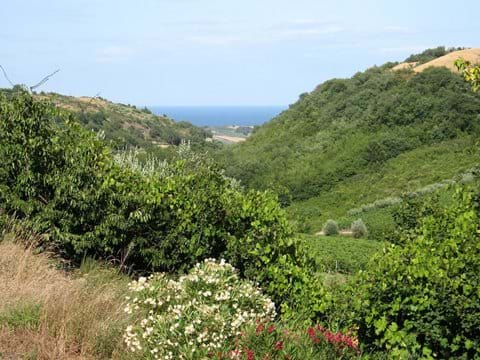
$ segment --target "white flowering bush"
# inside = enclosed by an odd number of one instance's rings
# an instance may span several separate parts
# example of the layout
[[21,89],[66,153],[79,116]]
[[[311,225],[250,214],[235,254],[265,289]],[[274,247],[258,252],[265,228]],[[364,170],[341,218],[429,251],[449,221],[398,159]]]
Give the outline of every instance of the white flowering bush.
[[156,274],[146,278],[142,277],[130,284],[131,296],[127,297],[126,312],[143,314],[144,319],[126,328],[124,339],[130,351],[143,353],[145,358],[154,359],[202,359],[217,353],[237,336],[241,333],[242,327],[261,321],[271,321],[276,315],[274,303],[249,281],[240,279],[236,271],[230,264],[209,258],[202,263],[197,264],[189,273],[174,280],[163,274]]

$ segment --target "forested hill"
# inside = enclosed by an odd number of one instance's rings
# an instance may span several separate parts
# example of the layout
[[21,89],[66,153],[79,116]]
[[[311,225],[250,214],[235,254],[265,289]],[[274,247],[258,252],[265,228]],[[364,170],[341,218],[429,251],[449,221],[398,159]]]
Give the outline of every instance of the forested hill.
[[206,137],[212,137],[208,132],[187,122],[177,122],[166,117],[155,115],[146,108],[140,109],[132,105],[114,103],[100,97],[79,97],[67,96],[55,93],[42,93],[34,95],[40,99],[45,99],[64,109],[71,111],[82,125],[90,130],[103,131],[107,140],[111,141],[114,148],[137,147],[151,150],[165,148],[171,145],[178,145],[183,139],[200,146],[204,145]]
[[228,175],[238,178],[248,187],[277,190],[284,205],[292,205],[289,212],[304,218],[317,228],[326,218],[344,216],[349,209],[407,191],[412,191],[435,182],[449,179],[479,163],[479,154],[475,141],[480,135],[480,96],[474,93],[459,75],[441,67],[427,69],[417,74],[411,69],[392,71],[395,62],[361,72],[348,79],[333,79],[320,85],[310,93],[302,94],[299,100],[283,113],[257,130],[246,142],[224,150],[220,157],[226,167]]

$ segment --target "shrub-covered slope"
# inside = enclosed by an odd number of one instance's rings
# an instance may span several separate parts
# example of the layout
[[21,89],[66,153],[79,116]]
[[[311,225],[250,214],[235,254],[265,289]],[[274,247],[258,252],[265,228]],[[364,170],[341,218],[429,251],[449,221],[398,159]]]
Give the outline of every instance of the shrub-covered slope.
[[224,175],[211,161],[181,145],[178,158],[170,163],[164,162],[153,168],[135,166],[127,160],[114,159],[108,146],[91,132],[85,130],[66,112],[44,101],[35,100],[28,92],[21,91],[7,95],[0,93],[0,157],[3,161],[0,171],[0,226],[5,217],[21,219],[36,232],[45,234],[41,245],[76,263],[88,256],[113,262],[125,269],[148,273],[154,271],[183,272],[204,258],[224,258],[237,268],[241,275],[266,286],[265,290],[277,304],[294,305],[293,292],[303,299],[303,293],[309,286],[310,262],[298,241],[290,237],[291,231],[275,197],[267,192],[245,191]]
[[103,131],[107,140],[111,140],[114,147],[122,148],[127,147],[140,147],[145,149],[164,148],[170,145],[178,145],[182,139],[189,141],[196,145],[203,145],[207,137],[212,136],[208,132],[187,122],[176,122],[169,118],[155,115],[146,108],[140,110],[134,106],[111,102],[100,97],[95,98],[66,96],[54,93],[42,93],[35,96],[39,99],[50,101],[59,107],[73,112],[81,124],[87,129],[97,131]]
[[391,72],[391,64],[375,67],[347,79],[334,79],[321,84],[313,92],[301,95],[299,100],[276,118],[258,129],[246,142],[224,150],[221,156],[227,169],[227,174],[242,180],[245,185],[255,188],[274,188],[285,205],[290,205],[296,218],[304,219],[318,231],[325,220],[345,215],[349,209],[406,191],[413,191],[420,187],[449,178],[474,166],[480,159],[476,140],[480,134],[480,95],[473,93],[461,77],[444,68],[430,68],[417,75],[409,70]]

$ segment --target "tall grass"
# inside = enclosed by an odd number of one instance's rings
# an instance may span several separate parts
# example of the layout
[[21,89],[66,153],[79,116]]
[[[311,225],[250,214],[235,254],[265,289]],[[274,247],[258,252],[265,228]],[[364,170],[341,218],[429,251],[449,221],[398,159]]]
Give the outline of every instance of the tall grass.
[[0,241],[0,358],[65,359],[127,359],[122,339],[123,330],[132,321],[131,316],[124,312],[124,293],[129,279],[118,274],[112,269],[90,262],[77,271],[70,273],[58,269],[58,262],[45,253],[35,254],[35,237],[25,238],[25,233],[20,240],[18,235],[7,234]]

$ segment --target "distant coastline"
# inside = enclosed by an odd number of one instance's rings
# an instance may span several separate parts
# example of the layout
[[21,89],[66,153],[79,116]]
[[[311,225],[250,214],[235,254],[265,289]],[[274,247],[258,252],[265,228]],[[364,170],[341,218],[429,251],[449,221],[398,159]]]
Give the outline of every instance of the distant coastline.
[[261,125],[270,120],[288,108],[288,106],[147,106],[151,111],[158,115],[166,115],[176,121],[187,121],[197,126],[220,127],[232,125],[243,126],[248,126]]

